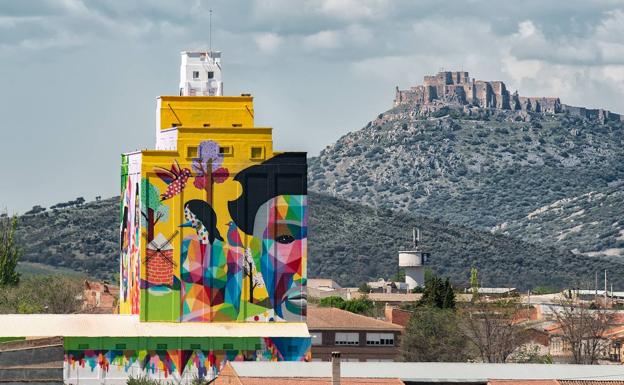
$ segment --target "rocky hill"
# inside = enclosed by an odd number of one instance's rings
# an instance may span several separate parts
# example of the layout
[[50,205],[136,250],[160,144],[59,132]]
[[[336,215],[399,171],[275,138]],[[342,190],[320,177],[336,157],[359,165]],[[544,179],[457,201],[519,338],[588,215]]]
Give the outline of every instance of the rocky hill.
[[503,223],[493,228],[493,233],[500,233],[524,239],[531,242],[552,246],[591,257],[598,256],[624,256],[624,184],[619,183],[614,186],[593,191],[577,196],[561,199],[532,211],[521,219]]
[[601,122],[564,113],[542,114],[527,112],[521,118],[518,112],[484,108],[468,114],[462,107],[446,106],[428,115],[410,105],[400,105],[382,114],[359,130],[345,135],[310,161],[310,189],[373,206],[437,218],[477,228],[488,229],[505,222],[520,220],[539,208],[565,198],[577,196],[611,186],[624,178],[623,124],[619,121]]
[[[624,263],[610,263],[604,258],[586,259],[548,246],[532,244],[503,235],[471,229],[437,220],[379,209],[311,192],[310,200],[309,263],[309,277],[330,277],[345,285],[358,285],[363,282],[381,277],[389,278],[397,273],[397,250],[408,246],[411,227],[422,228],[424,245],[432,254],[432,268],[439,273],[450,276],[458,284],[467,284],[471,265],[478,266],[483,285],[502,286],[515,286],[523,289],[545,284],[562,287],[591,281],[594,271],[604,268],[608,263],[613,273],[624,274]],[[49,210],[21,217],[19,235],[25,246],[24,261],[81,271],[98,278],[113,280],[118,268],[118,236],[117,232],[118,210],[118,197],[56,210]]]

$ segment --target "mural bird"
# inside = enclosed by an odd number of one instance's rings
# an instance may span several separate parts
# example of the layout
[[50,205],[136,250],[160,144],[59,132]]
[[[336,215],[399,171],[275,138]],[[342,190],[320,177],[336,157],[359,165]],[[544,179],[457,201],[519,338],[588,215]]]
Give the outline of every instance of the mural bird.
[[202,200],[190,200],[184,204],[184,214],[187,221],[179,227],[193,227],[196,231],[201,243],[204,244],[212,244],[215,239],[222,241],[224,241],[217,227],[217,217],[215,212],[211,206],[206,202]]
[[184,188],[191,174],[190,169],[186,168],[182,169],[177,161],[174,163],[169,170],[161,167],[155,167],[155,171],[156,175],[168,185],[166,191],[161,196],[161,201],[167,200],[180,193]]
[[243,248],[243,243],[241,239],[240,235],[238,231],[238,227],[236,225],[232,220],[228,224],[229,228],[228,229],[227,236],[228,242],[230,246]]

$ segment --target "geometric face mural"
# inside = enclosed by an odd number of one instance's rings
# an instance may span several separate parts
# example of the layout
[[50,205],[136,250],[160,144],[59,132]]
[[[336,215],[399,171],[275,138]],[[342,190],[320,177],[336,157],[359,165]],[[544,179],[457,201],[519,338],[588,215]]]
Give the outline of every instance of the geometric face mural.
[[230,159],[225,156],[222,145],[216,140],[200,140],[193,158],[171,156],[150,158],[144,153],[129,154],[124,161],[128,164],[126,176],[122,176],[123,188],[121,235],[131,247],[122,246],[121,259],[122,294],[120,298],[122,313],[140,314],[143,321],[194,322],[304,322],[306,313],[307,205],[306,156],[302,153],[282,153],[261,161]]

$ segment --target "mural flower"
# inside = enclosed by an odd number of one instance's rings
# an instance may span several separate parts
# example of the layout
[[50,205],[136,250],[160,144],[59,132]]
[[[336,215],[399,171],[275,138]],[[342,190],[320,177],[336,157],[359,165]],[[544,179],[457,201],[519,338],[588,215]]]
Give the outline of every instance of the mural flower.
[[227,168],[221,167],[223,160],[223,154],[220,153],[218,143],[211,141],[204,141],[199,144],[198,151],[198,157],[193,159],[192,169],[196,174],[194,181],[194,186],[199,189],[207,192],[208,197],[207,201],[212,202],[212,188],[214,183],[223,183],[229,176],[229,172]]

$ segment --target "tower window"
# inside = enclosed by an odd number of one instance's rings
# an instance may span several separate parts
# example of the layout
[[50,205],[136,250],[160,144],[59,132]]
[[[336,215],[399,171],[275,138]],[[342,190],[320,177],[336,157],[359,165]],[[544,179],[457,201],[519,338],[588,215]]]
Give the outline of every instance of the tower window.
[[233,150],[232,146],[222,146],[220,147],[219,148],[219,153],[223,155],[224,156],[230,156],[233,154]]
[[214,77],[214,73],[213,71],[209,71],[208,74],[208,79],[213,79]]
[[262,147],[252,147],[251,150],[251,159],[257,159],[255,160],[264,159],[264,148]]
[[193,79],[199,79],[199,71],[193,71]]
[[191,146],[187,147],[187,158],[193,158],[197,157],[198,151],[198,147],[194,146]]

